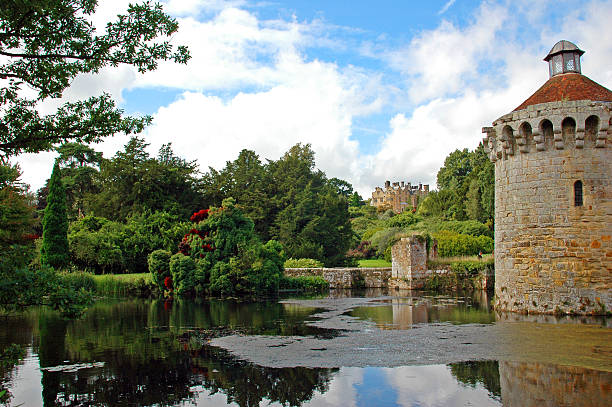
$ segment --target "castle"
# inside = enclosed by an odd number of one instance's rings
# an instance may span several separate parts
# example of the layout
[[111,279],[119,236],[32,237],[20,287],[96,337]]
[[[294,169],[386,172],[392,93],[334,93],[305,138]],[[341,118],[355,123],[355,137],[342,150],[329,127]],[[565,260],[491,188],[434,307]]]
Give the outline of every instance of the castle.
[[425,197],[429,191],[429,185],[420,184],[417,186],[412,186],[410,182],[406,183],[404,181],[392,183],[386,180],[384,189],[377,186],[372,194],[370,205],[380,208],[382,207],[391,209],[396,213],[400,213],[407,208],[411,209],[416,208],[419,199]]
[[492,127],[483,128],[485,147],[495,167],[495,305],[497,309],[519,312],[552,313],[602,314],[612,311],[612,147],[611,130],[612,92],[581,74],[580,56],[585,52],[569,41],[559,41],[544,59],[549,63],[549,80],[531,96],[511,112],[494,121]]

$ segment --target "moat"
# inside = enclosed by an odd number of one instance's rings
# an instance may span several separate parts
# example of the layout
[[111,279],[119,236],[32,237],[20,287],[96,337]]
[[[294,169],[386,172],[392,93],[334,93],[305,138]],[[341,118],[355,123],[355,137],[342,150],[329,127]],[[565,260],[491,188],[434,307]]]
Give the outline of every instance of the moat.
[[27,356],[16,366],[1,367],[1,387],[11,393],[10,405],[40,406],[115,405],[178,405],[219,406],[223,405],[360,406],[536,406],[593,406],[612,405],[612,318],[498,315],[489,308],[491,298],[481,292],[473,296],[445,296],[416,293],[333,291],[328,295],[312,298],[291,298],[253,303],[226,301],[103,300],[96,303],[80,320],[68,321],[46,308],[32,309],[22,314],[1,317],[0,348],[14,342],[26,347]]

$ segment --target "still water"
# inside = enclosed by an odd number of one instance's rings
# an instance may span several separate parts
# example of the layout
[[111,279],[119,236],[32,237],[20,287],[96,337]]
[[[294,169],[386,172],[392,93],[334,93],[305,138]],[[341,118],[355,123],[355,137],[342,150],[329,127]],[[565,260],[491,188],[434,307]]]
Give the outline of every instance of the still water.
[[[444,364],[390,367],[361,367],[339,366],[331,368],[301,367],[272,368],[248,362],[221,348],[209,345],[210,338],[232,334],[239,337],[276,336],[315,338],[324,341],[351,334],[350,330],[332,329],[312,326],[322,309],[278,301],[251,303],[220,301],[105,300],[97,302],[80,320],[68,321],[46,308],[33,309],[23,314],[1,317],[0,350],[15,342],[26,348],[26,357],[17,364],[0,366],[0,384],[10,405],[37,406],[135,405],[206,406],[240,405],[333,406],[612,406],[612,373],[605,367],[612,358],[611,348],[600,345],[588,355],[604,361],[602,370],[579,366],[525,361],[524,357],[510,355],[499,360],[478,360]],[[505,317],[493,314],[486,298],[471,298],[404,295],[376,298],[345,313],[349,318],[372,327],[372,335],[391,329],[410,335],[413,329],[429,324],[495,324]],[[597,325],[606,335],[612,332],[607,319],[551,320],[521,323],[576,326]]]

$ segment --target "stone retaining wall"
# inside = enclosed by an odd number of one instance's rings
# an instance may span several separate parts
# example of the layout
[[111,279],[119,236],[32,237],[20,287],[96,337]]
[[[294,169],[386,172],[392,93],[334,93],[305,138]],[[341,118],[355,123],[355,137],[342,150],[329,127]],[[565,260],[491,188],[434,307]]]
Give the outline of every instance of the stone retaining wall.
[[285,268],[285,275],[291,277],[314,276],[320,276],[330,283],[330,289],[371,288],[410,289],[422,289],[427,285],[427,281],[435,276],[439,277],[443,283],[439,288],[445,290],[454,290],[460,288],[471,288],[479,290],[491,289],[494,281],[494,276],[492,272],[481,273],[476,276],[469,277],[469,284],[458,281],[461,277],[450,278],[452,272],[448,269],[442,268],[434,270],[426,270],[420,273],[418,280],[413,281],[408,278],[392,278],[392,268]]
[[339,288],[386,288],[389,279],[391,275],[391,267],[387,268],[285,268],[285,275],[292,277],[311,276],[320,276],[330,283],[330,288],[334,289]]

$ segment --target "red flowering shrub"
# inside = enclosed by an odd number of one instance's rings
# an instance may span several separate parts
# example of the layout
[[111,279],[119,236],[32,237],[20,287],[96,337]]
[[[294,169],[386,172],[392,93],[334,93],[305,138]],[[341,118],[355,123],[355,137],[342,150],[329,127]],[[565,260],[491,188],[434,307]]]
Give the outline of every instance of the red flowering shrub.
[[198,223],[203,220],[207,218],[209,214],[209,209],[203,209],[193,213],[193,214],[190,218],[191,222]]
[[172,289],[172,278],[168,276],[164,280],[164,285],[168,290]]
[[189,235],[185,235],[185,236],[181,242],[179,243],[178,248],[179,252],[187,256],[190,254],[190,246],[188,243]]

